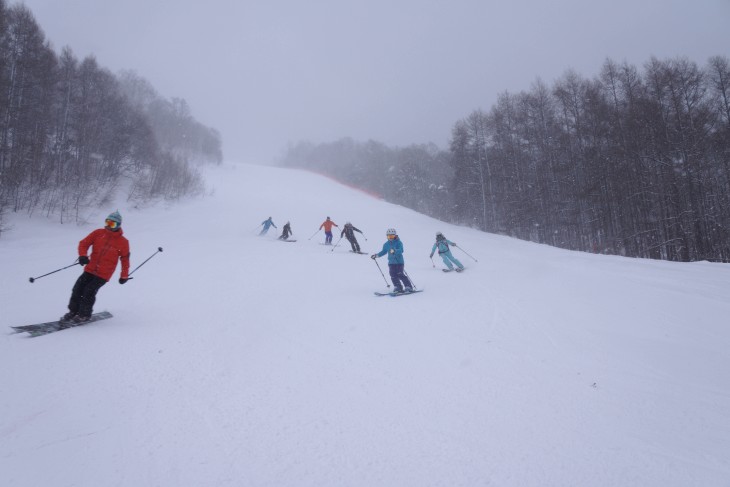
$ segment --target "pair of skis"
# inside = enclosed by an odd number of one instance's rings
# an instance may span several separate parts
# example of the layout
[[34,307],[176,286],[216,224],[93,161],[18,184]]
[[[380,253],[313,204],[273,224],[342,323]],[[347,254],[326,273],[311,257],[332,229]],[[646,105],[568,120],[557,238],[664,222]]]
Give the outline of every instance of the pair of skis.
[[379,292],[374,292],[375,296],[380,296],[378,297],[387,296],[395,297],[409,295],[417,293],[423,292],[422,288],[417,290],[415,290],[407,292],[403,291],[404,292],[389,292],[385,293]]
[[53,321],[29,325],[19,326],[12,326],[14,333],[20,333],[27,332],[32,337],[36,337],[60,331],[65,329],[83,325],[114,317],[111,313],[107,311],[92,314],[89,320],[81,323],[76,323],[72,321]]

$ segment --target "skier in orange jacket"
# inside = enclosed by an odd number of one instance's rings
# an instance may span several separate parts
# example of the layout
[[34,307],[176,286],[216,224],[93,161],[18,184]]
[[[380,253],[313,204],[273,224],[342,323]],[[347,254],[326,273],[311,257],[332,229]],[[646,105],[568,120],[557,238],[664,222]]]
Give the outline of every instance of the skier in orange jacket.
[[[85,266],[84,271],[74,285],[68,307],[69,311],[61,318],[62,322],[84,323],[90,319],[98,290],[109,281],[116,269],[117,262],[121,261],[122,268],[119,283],[123,284],[127,282],[129,278],[130,253],[128,240],[124,237],[121,227],[122,218],[117,210],[106,218],[104,228],[95,230],[78,243],[79,264]],[[92,248],[91,256],[87,258],[87,251]]]
[[332,240],[333,236],[332,231],[332,226],[340,228],[335,222],[331,220],[329,216],[327,216],[325,221],[320,225],[319,229],[324,228],[326,237],[325,245],[332,245]]

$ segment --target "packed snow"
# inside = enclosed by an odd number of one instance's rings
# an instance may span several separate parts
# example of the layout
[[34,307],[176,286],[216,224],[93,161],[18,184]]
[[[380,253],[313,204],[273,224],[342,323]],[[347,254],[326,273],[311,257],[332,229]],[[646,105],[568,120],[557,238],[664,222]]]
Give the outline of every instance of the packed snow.
[[[0,238],[0,338],[0,477],[2,486],[470,486],[730,486],[730,265],[714,263],[674,263],[571,252],[443,223],[305,171],[230,163],[207,172],[211,193],[200,199],[139,209],[124,201],[88,214],[86,225],[64,224],[39,216],[11,215],[12,230]],[[99,293],[95,311],[109,310],[114,318],[36,338],[11,333],[10,327],[61,317],[81,267],[73,267],[30,283],[28,279],[75,262],[78,241],[103,223],[105,215],[119,208],[132,251],[132,269],[163,247],[122,286],[117,273]],[[350,221],[366,235],[356,234],[365,252],[380,251],[388,227],[396,228],[405,248],[406,271],[422,293],[394,298],[374,296],[374,291],[388,291],[387,260],[351,253],[344,238],[336,248],[321,245],[325,235],[318,228],[328,215],[340,226]],[[443,273],[440,258],[428,258],[438,230],[460,246],[453,253],[468,268],[462,273]],[[276,241],[285,221],[291,221],[296,243]],[[278,227],[259,237],[260,223],[270,216]]]

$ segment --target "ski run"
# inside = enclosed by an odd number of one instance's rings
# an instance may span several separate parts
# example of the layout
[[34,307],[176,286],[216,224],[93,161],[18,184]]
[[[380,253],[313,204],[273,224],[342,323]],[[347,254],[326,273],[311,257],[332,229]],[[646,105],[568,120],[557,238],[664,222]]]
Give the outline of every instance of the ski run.
[[[571,252],[447,224],[303,171],[229,163],[208,171],[209,192],[204,198],[143,208],[130,207],[124,198],[83,216],[85,225],[63,224],[39,215],[7,215],[11,228],[0,240],[0,368],[0,484],[17,487],[44,486],[456,486],[727,487],[730,477],[730,265],[704,262],[674,263]],[[118,208],[135,267],[160,246],[166,249],[122,287],[115,276],[98,293],[95,311],[110,310],[113,318],[34,338],[9,327],[55,320],[64,313],[79,266],[28,283],[28,279],[74,261],[78,242]],[[405,269],[420,293],[405,299],[379,299],[372,294],[391,290],[386,256],[374,262],[368,255],[381,250],[387,228],[395,228],[404,246]],[[451,247],[468,272],[444,274],[441,259],[428,257],[439,230],[479,261]],[[346,239],[333,249],[316,230],[328,215],[335,223],[334,242],[347,220],[365,233],[356,237],[367,256],[354,255]],[[291,222],[293,245],[278,245],[277,239],[285,222]],[[278,227],[259,238],[257,225],[270,216]]]

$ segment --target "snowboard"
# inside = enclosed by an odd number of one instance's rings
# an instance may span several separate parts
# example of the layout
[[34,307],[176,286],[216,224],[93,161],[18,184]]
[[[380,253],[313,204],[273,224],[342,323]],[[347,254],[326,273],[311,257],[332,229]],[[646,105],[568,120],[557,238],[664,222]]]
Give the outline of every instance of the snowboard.
[[107,311],[97,313],[93,313],[89,321],[82,323],[75,323],[72,321],[65,322],[59,321],[54,321],[22,326],[13,326],[14,332],[19,333],[27,332],[32,337],[36,337],[74,327],[81,326],[101,320],[114,317],[111,313]]
[[374,292],[375,295],[380,297],[381,296],[388,296],[395,297],[413,294],[418,293],[424,291],[421,289],[417,289],[419,290],[414,290],[410,292],[404,292],[400,293],[392,292],[383,293],[379,292]]

